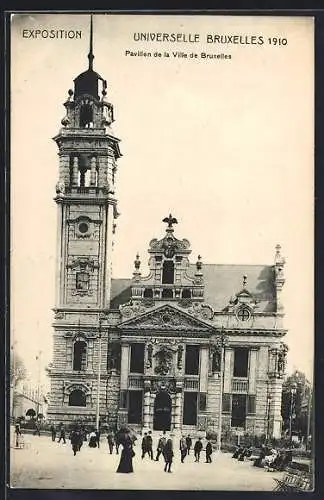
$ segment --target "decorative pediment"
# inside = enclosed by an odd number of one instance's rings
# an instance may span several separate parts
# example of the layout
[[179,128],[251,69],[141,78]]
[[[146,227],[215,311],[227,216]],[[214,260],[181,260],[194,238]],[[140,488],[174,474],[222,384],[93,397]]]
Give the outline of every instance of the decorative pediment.
[[135,329],[139,329],[143,330],[148,329],[168,331],[172,330],[181,331],[190,331],[205,332],[214,330],[212,326],[199,319],[168,304],[167,304],[145,313],[144,313],[120,323],[119,328]]

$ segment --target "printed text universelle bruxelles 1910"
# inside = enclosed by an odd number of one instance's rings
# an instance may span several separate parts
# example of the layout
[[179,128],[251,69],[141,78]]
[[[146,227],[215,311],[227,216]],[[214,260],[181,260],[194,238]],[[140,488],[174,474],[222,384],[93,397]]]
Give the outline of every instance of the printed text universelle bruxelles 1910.
[[[276,46],[284,46],[288,44],[288,39],[280,35],[266,36],[260,34],[256,35],[244,34],[206,34],[203,36],[195,33],[186,33],[138,32],[134,32],[132,36],[133,41],[138,42],[155,42],[178,43],[187,43],[192,44],[205,41],[206,44],[235,45],[254,45],[258,46],[266,44]],[[22,29],[22,37],[28,39],[82,39],[82,30],[45,29]]]

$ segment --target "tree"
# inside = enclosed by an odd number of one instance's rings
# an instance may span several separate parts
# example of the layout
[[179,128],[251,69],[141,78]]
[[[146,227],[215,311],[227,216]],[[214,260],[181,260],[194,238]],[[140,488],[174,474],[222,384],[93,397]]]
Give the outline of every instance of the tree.
[[27,372],[23,361],[21,357],[16,353],[12,350],[11,352],[10,367],[10,381],[11,387],[16,388],[19,383],[20,382],[26,378]]
[[27,416],[31,418],[35,418],[36,414],[36,411],[32,408],[31,408],[27,410],[26,415]]
[[305,374],[295,369],[295,372],[286,378],[283,384],[281,413],[283,420],[283,429],[288,430],[290,426],[290,417],[292,417],[291,424],[292,422],[292,431],[297,433],[301,436],[307,436],[307,429],[308,415],[311,406],[310,399],[312,396],[312,390],[310,382],[306,378]]

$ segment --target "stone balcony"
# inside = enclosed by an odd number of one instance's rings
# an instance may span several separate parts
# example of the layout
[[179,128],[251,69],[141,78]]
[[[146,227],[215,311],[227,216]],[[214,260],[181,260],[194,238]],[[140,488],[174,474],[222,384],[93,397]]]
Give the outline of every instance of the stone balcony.
[[232,393],[247,393],[249,384],[248,379],[242,378],[233,378],[232,381]]

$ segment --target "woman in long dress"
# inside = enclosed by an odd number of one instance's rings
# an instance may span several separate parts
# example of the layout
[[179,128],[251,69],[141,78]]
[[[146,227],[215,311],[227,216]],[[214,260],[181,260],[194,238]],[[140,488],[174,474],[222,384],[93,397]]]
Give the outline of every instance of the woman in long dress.
[[121,443],[123,447],[121,455],[120,462],[118,468],[116,472],[121,473],[129,473],[133,472],[133,467],[132,460],[135,455],[134,451],[133,450],[133,442],[130,436],[128,434],[121,442]]

